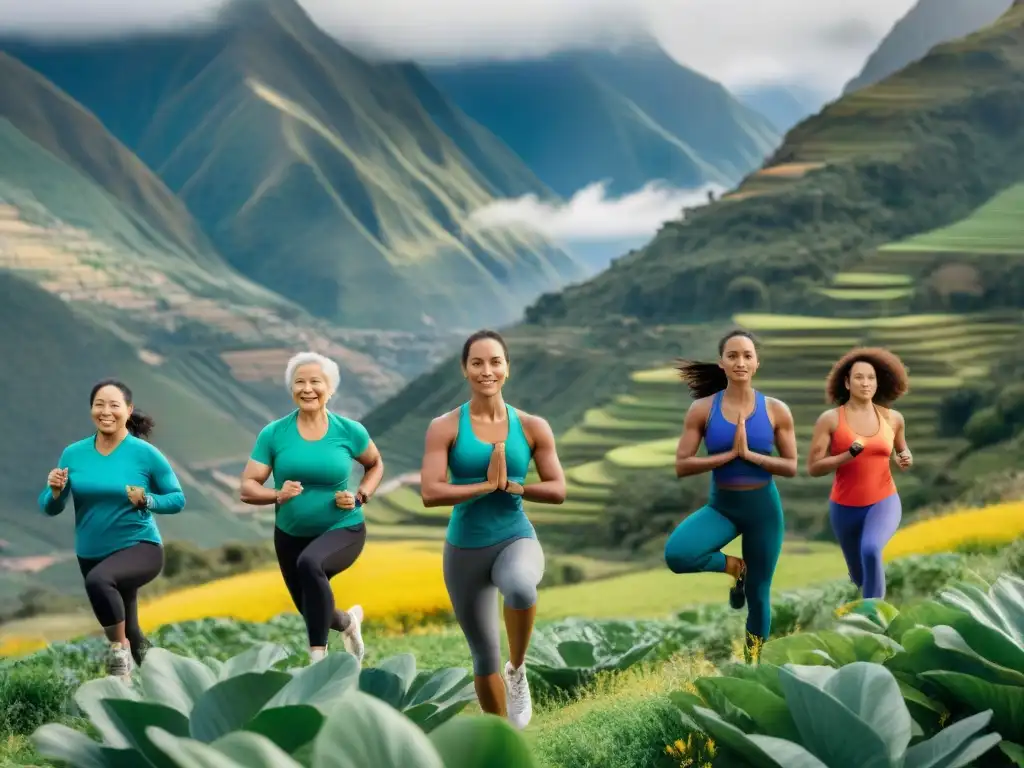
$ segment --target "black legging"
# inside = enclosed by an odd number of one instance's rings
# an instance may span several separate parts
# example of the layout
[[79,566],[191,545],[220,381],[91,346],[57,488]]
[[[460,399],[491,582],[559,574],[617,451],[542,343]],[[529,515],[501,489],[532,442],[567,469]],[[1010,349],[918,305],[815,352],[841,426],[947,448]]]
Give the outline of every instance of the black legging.
[[101,559],[77,558],[85,583],[85,588],[95,616],[102,627],[107,628],[125,621],[125,634],[130,644],[132,654],[138,664],[142,664],[142,652],[145,640],[139,625],[137,595],[139,589],[156,578],[162,570],[164,559],[163,547],[150,542],[141,542],[117,551]]
[[351,620],[346,612],[336,610],[333,594],[330,587],[330,579],[349,568],[359,556],[365,543],[366,535],[365,524],[329,531],[316,537],[295,537],[275,527],[274,542],[281,573],[294,603],[305,619],[310,647],[326,647],[330,628],[340,632],[348,628]]

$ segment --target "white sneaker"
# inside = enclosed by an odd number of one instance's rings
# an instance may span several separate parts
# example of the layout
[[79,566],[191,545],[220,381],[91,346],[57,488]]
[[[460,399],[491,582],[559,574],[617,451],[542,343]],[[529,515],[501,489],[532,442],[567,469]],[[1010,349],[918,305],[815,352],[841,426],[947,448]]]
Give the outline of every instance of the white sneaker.
[[361,624],[364,617],[363,608],[359,605],[354,605],[347,612],[350,619],[350,623],[347,629],[343,631],[342,636],[343,643],[346,651],[353,655],[361,664],[365,651],[365,647],[361,633]]
[[125,678],[129,677],[134,667],[134,663],[130,649],[117,642],[112,642],[109,646],[107,658],[107,669],[108,675],[112,676]]
[[326,648],[324,649],[310,649],[310,665],[320,661],[324,659],[327,654]]
[[521,730],[529,723],[532,716],[532,708],[531,697],[526,672],[525,662],[517,671],[512,665],[510,661],[505,664],[504,676],[506,689],[506,699],[508,719],[515,727]]

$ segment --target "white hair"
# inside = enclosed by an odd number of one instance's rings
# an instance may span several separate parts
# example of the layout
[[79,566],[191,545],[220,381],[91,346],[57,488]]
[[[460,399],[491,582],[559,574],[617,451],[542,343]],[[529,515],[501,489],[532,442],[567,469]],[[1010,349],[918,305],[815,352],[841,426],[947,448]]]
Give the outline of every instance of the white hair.
[[285,380],[286,388],[291,392],[296,371],[301,366],[315,364],[319,366],[327,380],[328,385],[332,394],[337,390],[340,380],[340,371],[338,365],[331,359],[318,353],[309,351],[296,354],[287,362]]

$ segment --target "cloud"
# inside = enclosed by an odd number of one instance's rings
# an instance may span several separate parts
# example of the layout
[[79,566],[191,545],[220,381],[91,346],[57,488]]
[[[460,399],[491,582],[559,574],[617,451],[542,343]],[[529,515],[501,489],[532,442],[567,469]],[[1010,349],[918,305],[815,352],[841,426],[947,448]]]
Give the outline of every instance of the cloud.
[[[298,0],[319,25],[353,47],[386,56],[432,61],[540,56],[562,49],[591,45],[609,45],[644,34],[653,35],[674,58],[732,87],[782,82],[812,86],[834,95],[858,71],[879,41],[915,0],[556,0],[381,0],[346,2],[334,0]],[[0,31],[90,35],[176,26],[209,18],[225,0],[0,0]]]
[[676,189],[655,181],[636,191],[618,198],[606,197],[606,182],[597,182],[580,190],[568,201],[561,203],[544,202],[532,194],[513,199],[500,200],[473,212],[469,225],[485,229],[527,227],[559,242],[595,242],[652,236],[665,221],[681,218],[683,209],[707,203],[709,190],[719,195],[723,190],[720,186],[710,185],[696,189]]

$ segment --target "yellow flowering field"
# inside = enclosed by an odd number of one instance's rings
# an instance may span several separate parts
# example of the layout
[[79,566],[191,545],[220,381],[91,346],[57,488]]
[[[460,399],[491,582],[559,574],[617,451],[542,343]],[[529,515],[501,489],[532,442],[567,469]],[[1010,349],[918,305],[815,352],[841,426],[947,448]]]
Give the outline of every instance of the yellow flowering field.
[[952,551],[961,545],[976,542],[990,544],[1008,543],[1024,534],[1024,502],[1014,501],[978,508],[964,509],[948,514],[912,523],[900,529],[890,541],[884,552],[884,557],[888,560],[909,555]]
[[[392,541],[375,543],[366,547],[354,566],[331,581],[338,607],[343,609],[355,603],[361,604],[368,619],[379,620],[395,615],[418,614],[450,609],[450,602],[443,581],[441,548],[434,543]],[[260,622],[282,613],[297,611],[276,567],[221,579],[156,597],[140,605],[140,622],[145,632],[165,624],[209,617],[221,617]]]

